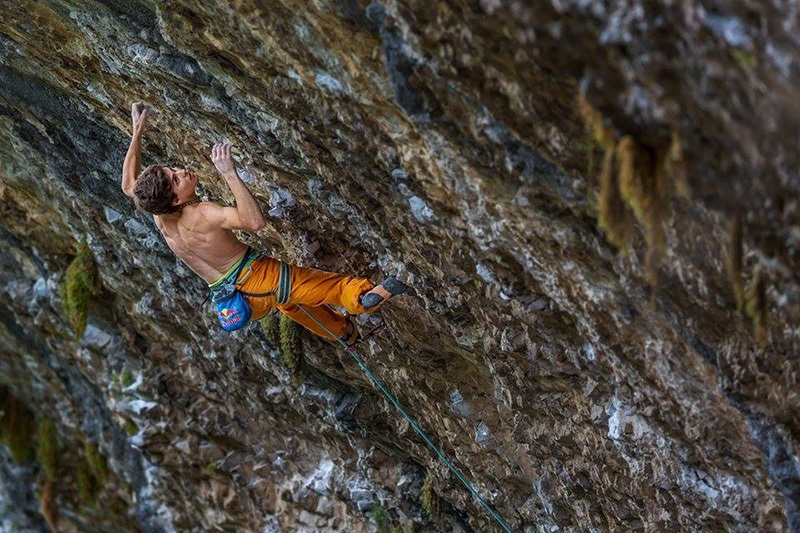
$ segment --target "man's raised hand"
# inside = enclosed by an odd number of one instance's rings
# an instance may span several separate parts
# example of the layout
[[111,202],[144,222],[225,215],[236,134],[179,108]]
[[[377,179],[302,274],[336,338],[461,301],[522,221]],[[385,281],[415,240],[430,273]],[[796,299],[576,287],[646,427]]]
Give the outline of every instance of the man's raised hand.
[[134,102],[131,106],[131,114],[133,130],[134,134],[139,134],[143,133],[148,115],[150,110],[141,102]]
[[231,146],[227,144],[215,144],[212,149],[211,154],[212,161],[219,172],[224,176],[235,174],[235,164],[231,156]]

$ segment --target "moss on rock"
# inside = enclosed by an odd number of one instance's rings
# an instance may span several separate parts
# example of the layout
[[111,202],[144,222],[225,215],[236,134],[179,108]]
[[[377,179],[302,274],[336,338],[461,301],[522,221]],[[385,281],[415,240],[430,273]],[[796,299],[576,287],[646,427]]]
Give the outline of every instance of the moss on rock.
[[766,344],[767,336],[768,312],[766,297],[766,280],[761,268],[757,268],[745,294],[745,314],[752,319],[754,328],[754,334],[759,345],[763,346]]
[[439,498],[433,487],[433,477],[430,472],[427,472],[420,494],[421,505],[433,523],[438,525],[441,520],[440,512],[441,514]]
[[688,198],[690,194],[686,165],[683,153],[683,139],[676,129],[672,131],[669,143],[654,147],[643,144],[630,135],[624,135],[618,142],[615,132],[607,123],[601,114],[582,97],[577,100],[585,124],[595,142],[604,149],[604,158],[599,180],[600,188],[598,199],[598,225],[605,233],[608,239],[624,256],[627,252],[632,232],[632,216],[642,225],[647,246],[645,261],[645,271],[647,279],[651,286],[657,286],[659,268],[666,244],[665,223],[669,215],[671,197],[674,191],[680,197]]
[[34,437],[35,425],[34,414],[7,388],[0,386],[0,439],[9,449],[12,458],[15,462],[22,463],[32,458],[35,447]]
[[87,462],[91,469],[92,474],[98,482],[101,487],[105,485],[108,479],[110,472],[105,458],[101,453],[97,445],[93,443],[86,442],[84,446],[84,451]]
[[58,481],[58,446],[57,435],[54,423],[50,420],[42,420],[38,425],[38,436],[37,459],[45,474],[47,479],[54,483]]
[[77,337],[82,336],[86,328],[89,302],[91,297],[99,290],[100,285],[99,272],[91,251],[84,239],[79,245],[77,254],[65,272],[61,293],[62,303],[64,312]]
[[728,243],[728,252],[726,260],[726,271],[731,283],[733,293],[736,303],[737,311],[744,312],[745,299],[742,278],[743,253],[741,216],[738,212],[732,219],[729,226]]
[[600,180],[600,189],[598,199],[598,224],[605,233],[607,238],[619,251],[623,255],[627,254],[633,227],[633,220],[630,211],[621,196],[614,167],[614,152],[608,149],[604,155]]
[[119,379],[120,385],[123,387],[128,387],[133,384],[134,380],[133,375],[131,371],[126,369],[120,374]]
[[270,344],[274,347],[280,347],[280,332],[279,319],[277,315],[273,313],[270,313],[260,321],[264,333]]
[[295,383],[301,382],[304,376],[303,353],[303,348],[298,325],[292,320],[285,315],[281,315],[279,326],[281,364],[291,371]]
[[130,436],[136,435],[139,431],[137,426],[133,421],[129,420],[125,420],[124,427],[124,429],[127,435]]
[[105,459],[96,444],[85,442],[83,448],[83,453],[79,458],[76,473],[76,479],[78,487],[78,493],[83,504],[90,505],[95,505],[100,492],[104,489],[110,473]]

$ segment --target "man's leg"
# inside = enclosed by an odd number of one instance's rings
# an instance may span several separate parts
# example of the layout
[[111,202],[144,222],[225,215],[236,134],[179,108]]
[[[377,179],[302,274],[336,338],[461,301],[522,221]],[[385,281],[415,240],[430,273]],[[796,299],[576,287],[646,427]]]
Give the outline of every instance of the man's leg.
[[[355,341],[357,334],[354,322],[338,312],[324,305],[315,307],[304,305],[302,310],[297,304],[290,304],[286,305],[277,305],[278,309],[287,316],[317,335],[332,340],[339,338],[344,339],[348,344]],[[335,335],[334,339],[317,321],[321,323]],[[303,312],[303,308],[307,313]]]
[[373,289],[374,285],[369,279],[355,277],[308,268],[299,267],[292,265],[291,270],[292,283],[289,304],[302,305],[307,308],[316,308],[326,305],[335,305],[343,307],[351,314],[357,314],[366,312],[359,299],[362,294]]

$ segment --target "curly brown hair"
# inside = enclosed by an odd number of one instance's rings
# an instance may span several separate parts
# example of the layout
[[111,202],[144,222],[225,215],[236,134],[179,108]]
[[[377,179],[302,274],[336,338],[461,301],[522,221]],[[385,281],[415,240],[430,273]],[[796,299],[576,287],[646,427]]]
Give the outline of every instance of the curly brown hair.
[[139,174],[134,187],[134,195],[137,206],[147,212],[156,215],[168,214],[176,211],[176,207],[173,203],[176,197],[173,191],[171,182],[164,172],[162,166],[158,165],[150,165]]

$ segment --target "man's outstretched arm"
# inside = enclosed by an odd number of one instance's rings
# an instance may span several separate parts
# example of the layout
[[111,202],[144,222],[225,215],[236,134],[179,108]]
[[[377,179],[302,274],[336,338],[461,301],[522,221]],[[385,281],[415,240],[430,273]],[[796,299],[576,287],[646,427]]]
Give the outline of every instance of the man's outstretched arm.
[[122,180],[122,188],[126,195],[132,198],[135,196],[133,192],[136,179],[140,171],[141,161],[141,146],[145,125],[149,110],[140,102],[134,102],[131,107],[133,131],[130,145],[124,161]]
[[212,160],[220,174],[224,177],[235,198],[236,207],[224,207],[211,203],[205,204],[207,220],[226,229],[243,229],[253,231],[258,231],[266,225],[263,214],[257,202],[241,179],[236,171],[234,162],[231,156],[231,145],[216,144],[212,149]]

